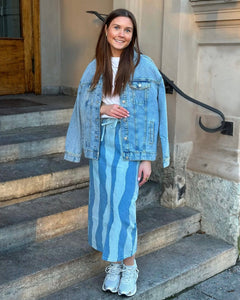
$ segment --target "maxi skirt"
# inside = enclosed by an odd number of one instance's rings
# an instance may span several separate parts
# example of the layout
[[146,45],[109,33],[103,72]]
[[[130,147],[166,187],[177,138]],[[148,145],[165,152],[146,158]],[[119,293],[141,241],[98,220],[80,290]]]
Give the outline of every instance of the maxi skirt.
[[123,160],[121,155],[120,122],[116,119],[102,119],[101,134],[100,154],[98,160],[90,160],[89,166],[90,180],[89,197],[88,220],[88,236],[89,244],[95,249],[102,252],[102,259],[107,261],[114,262],[120,261],[135,254],[137,249],[136,202],[139,190],[137,176],[138,178],[139,161],[129,161]]

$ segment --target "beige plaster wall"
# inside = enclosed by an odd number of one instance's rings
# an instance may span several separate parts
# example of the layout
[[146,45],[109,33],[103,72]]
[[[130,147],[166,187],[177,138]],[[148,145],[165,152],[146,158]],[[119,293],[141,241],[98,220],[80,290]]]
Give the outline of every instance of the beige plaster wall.
[[81,0],[61,0],[61,71],[62,75],[61,82],[62,86],[71,87],[77,87],[81,76],[88,63],[93,59],[95,52],[95,48],[98,36],[102,23],[96,16],[85,13],[89,10],[94,10],[103,13],[109,13],[113,8],[112,0],[87,0],[89,1]]
[[113,4],[112,0],[90,0],[86,1],[82,0],[40,0],[41,49],[42,93],[51,93],[56,94],[65,90],[70,93],[75,91],[78,86],[80,78],[87,64],[93,59],[94,55],[97,38],[102,23],[95,16],[86,13],[87,10],[95,10],[104,13],[108,13],[112,10]]
[[232,44],[218,45],[214,44],[212,45],[204,45],[199,47],[198,66],[197,94],[209,104],[219,108],[221,110],[228,116],[233,116],[240,117],[240,49],[239,44]]
[[[197,29],[191,7],[188,0],[171,0],[169,1],[164,1],[163,28],[162,57],[162,71],[184,92],[188,95],[195,97],[197,67],[196,63],[198,50],[197,39]],[[186,181],[186,164],[192,149],[196,123],[196,115],[197,107],[193,104],[187,101],[175,92],[171,95],[167,95],[169,134],[170,143],[171,161],[170,167],[163,170],[162,181],[160,175],[160,182],[163,182],[165,190],[161,198],[162,205],[170,207],[184,206],[185,202],[184,194],[179,199],[179,189],[185,185]],[[159,168],[155,169],[155,173],[159,172]]]
[[[198,29],[195,23],[195,18],[192,11],[189,1],[181,1],[180,13],[179,46],[179,51],[177,56],[178,62],[178,76],[177,83],[178,87],[184,91],[188,95],[194,98],[197,96],[195,89],[196,89],[197,77],[197,65],[196,63],[198,52],[197,35]],[[176,111],[175,142],[178,143],[185,143],[193,140],[194,136],[194,130],[196,122],[196,116],[197,106],[188,101],[184,98],[178,94],[176,96]]]
[[40,14],[41,48],[41,75],[42,93],[59,93],[59,87],[61,84],[61,46],[60,17],[60,0],[40,0]]
[[137,21],[138,28],[139,40],[141,51],[145,54],[150,56],[154,61],[159,68],[161,68],[162,60],[161,62],[162,54],[162,44],[163,22],[163,0],[113,0],[113,9],[121,8],[125,8],[131,11],[134,15]]
[[[197,41],[196,39],[197,27],[194,22],[194,16],[188,0],[179,1],[177,0],[173,0],[169,1],[164,1],[164,18],[162,52],[162,70],[169,78],[173,80],[175,84],[187,94],[193,97],[195,97],[197,58]],[[193,140],[195,123],[195,118],[196,106],[190,103],[174,92],[173,96],[168,95],[169,129],[170,141],[173,143],[185,143]]]
[[[192,3],[192,7],[199,30],[197,35],[198,41],[198,55],[196,63],[197,67],[196,96],[201,99],[206,103],[221,110],[224,114],[227,121],[233,122],[233,135],[222,135],[220,132],[211,134],[200,131],[198,126],[195,130],[194,150],[189,161],[188,166],[191,170],[206,173],[223,178],[235,181],[240,183],[240,153],[239,149],[240,115],[240,87],[239,83],[240,73],[240,52],[239,48],[240,42],[240,1],[233,1],[215,0],[210,2],[206,2],[196,1]],[[213,114],[203,109],[198,109],[198,115],[204,116],[204,125],[215,128],[220,125],[220,119]]]

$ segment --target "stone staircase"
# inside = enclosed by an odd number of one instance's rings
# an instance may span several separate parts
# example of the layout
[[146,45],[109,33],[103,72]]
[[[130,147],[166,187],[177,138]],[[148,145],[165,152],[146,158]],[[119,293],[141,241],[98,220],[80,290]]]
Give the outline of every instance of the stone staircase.
[[[50,97],[36,96],[26,97],[40,104],[33,106],[13,107],[0,109],[0,125],[1,129],[0,140],[0,300],[41,299],[73,300],[78,299],[119,299],[119,296],[101,292],[105,263],[101,259],[100,254],[92,249],[87,243],[88,171],[87,161],[83,159],[81,164],[74,164],[63,160],[64,143],[67,126],[71,115],[74,99],[66,96]],[[158,201],[161,191],[158,184],[149,181],[140,191],[137,207],[138,231],[139,235],[137,261],[140,271],[137,294],[132,299],[164,299],[216,274],[235,264],[237,257],[237,250],[232,246],[208,235],[199,233],[201,216],[198,212],[186,207],[171,210],[160,206]]]

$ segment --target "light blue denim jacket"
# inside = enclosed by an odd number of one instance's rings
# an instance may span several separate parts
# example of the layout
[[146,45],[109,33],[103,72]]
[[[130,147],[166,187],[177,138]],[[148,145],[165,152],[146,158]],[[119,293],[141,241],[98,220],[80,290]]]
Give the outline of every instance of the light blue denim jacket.
[[[152,161],[156,159],[157,149],[157,139],[159,134],[161,142],[163,162],[163,167],[169,166],[169,151],[166,100],[165,89],[163,80],[157,68],[151,59],[145,55],[141,55],[140,62],[136,68],[132,79],[120,96],[120,105],[129,111],[130,117],[120,119],[122,155],[123,159],[128,160],[138,160],[136,161],[148,160]],[[92,90],[90,88],[93,76],[95,75],[96,62],[94,59],[88,66],[85,71],[80,82],[73,112],[67,133],[64,159],[74,162],[79,162],[83,151],[86,158],[93,159],[98,159],[101,134],[101,127],[100,108],[102,97],[102,79],[101,77],[96,87]]]

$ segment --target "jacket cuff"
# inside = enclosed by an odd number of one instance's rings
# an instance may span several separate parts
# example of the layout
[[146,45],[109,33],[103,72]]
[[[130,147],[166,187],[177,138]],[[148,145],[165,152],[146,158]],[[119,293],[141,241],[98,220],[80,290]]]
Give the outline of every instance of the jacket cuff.
[[65,152],[64,156],[64,160],[71,161],[69,162],[79,163],[80,161],[81,155],[77,156],[71,153],[67,152]]
[[163,168],[165,168],[169,166],[170,162],[170,158],[166,158],[164,159],[163,160]]

